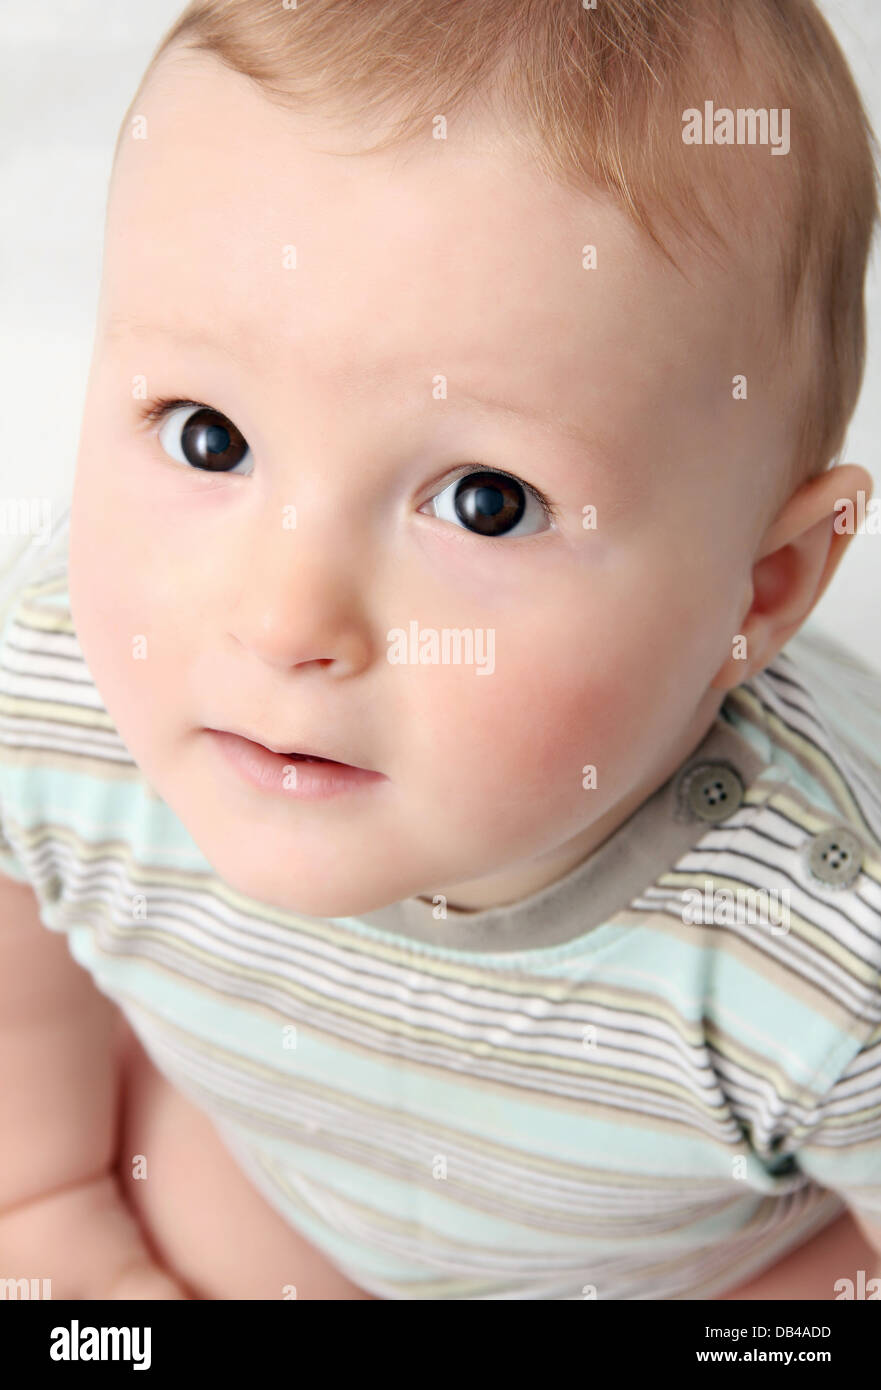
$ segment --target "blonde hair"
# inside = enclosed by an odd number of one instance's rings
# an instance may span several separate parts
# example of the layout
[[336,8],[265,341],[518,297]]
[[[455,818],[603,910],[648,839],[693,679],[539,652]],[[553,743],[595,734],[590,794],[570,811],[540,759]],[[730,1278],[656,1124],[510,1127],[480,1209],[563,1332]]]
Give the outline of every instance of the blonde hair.
[[[257,83],[266,98],[292,109],[334,106],[366,130],[374,118],[391,132],[363,149],[379,150],[422,137],[440,112],[448,119],[486,99],[498,99],[511,138],[525,141],[539,168],[572,189],[605,189],[672,260],[670,243],[698,244],[715,256],[730,254],[733,236],[768,277],[761,291],[760,316],[776,323],[771,350],[784,364],[795,359],[785,408],[793,413],[792,450],[783,472],[781,495],[823,470],[838,453],[859,394],[865,359],[864,277],[878,210],[873,135],[845,59],[813,0],[595,0],[595,9],[572,0],[303,0],[291,7],[274,0],[193,0],[160,40],[127,115],[159,62],[172,49],[204,52]],[[682,140],[684,113],[713,98],[717,108],[755,108],[757,92],[765,109],[790,110],[791,151],[775,158],[767,146],[689,146]]]

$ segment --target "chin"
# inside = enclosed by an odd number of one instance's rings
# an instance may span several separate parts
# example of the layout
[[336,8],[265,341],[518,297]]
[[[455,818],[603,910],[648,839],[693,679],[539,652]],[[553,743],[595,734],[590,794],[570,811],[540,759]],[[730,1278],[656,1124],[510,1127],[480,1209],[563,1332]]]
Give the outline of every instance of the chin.
[[212,866],[228,887],[258,903],[273,907],[285,912],[319,918],[337,918],[362,915],[395,901],[404,894],[395,895],[394,890],[384,892],[376,886],[341,885],[337,883],[293,882],[289,879],[280,884],[275,877],[243,872],[240,863],[230,872],[225,872],[223,866],[211,860]]

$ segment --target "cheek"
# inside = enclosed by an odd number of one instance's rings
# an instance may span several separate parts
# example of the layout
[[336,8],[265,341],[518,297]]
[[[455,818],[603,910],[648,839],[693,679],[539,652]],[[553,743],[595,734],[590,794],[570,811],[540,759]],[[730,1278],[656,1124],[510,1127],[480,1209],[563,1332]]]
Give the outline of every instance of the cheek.
[[418,694],[420,752],[433,800],[465,816],[492,808],[492,815],[521,822],[526,809],[538,818],[550,812],[556,816],[584,810],[582,778],[584,765],[616,764],[623,750],[632,754],[630,733],[634,713],[628,682],[614,660],[602,664],[569,640],[505,658],[491,675],[478,675],[474,668],[433,667],[422,672]]
[[[145,464],[141,451],[99,423],[84,430],[72,499],[70,555],[71,600],[78,628],[96,652],[105,644],[128,653],[135,637],[161,636],[163,646],[181,624],[178,575],[183,556],[193,555],[192,530],[184,537],[179,519],[182,513],[189,519],[191,496],[185,491],[183,475]],[[154,627],[160,615],[165,615],[161,633]]]
[[601,813],[646,774],[653,760],[658,762],[705,689],[701,652],[706,643],[707,613],[689,585],[649,584],[647,572],[629,584],[595,586],[589,602],[580,594],[540,609],[554,621],[520,615],[515,632],[501,626],[496,634],[495,673],[483,677],[472,668],[433,667],[420,671],[418,697],[421,761],[430,771],[433,798],[465,815],[479,807],[516,818],[530,808],[533,817],[582,818],[585,808],[583,778],[586,765],[597,768],[597,790],[591,801],[592,813]]
[[154,628],[153,615],[159,609],[163,570],[160,557],[150,552],[151,542],[136,522],[130,523],[124,512],[91,505],[87,488],[79,488],[79,474],[71,506],[69,561],[69,588],[72,618],[83,655],[110,716],[133,751],[142,737],[142,727],[162,718],[163,669],[168,666],[165,637]]

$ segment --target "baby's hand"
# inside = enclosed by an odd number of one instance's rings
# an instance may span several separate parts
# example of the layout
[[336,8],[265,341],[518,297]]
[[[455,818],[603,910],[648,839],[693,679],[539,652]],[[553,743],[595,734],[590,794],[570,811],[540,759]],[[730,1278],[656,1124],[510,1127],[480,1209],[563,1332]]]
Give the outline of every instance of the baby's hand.
[[187,1300],[193,1296],[160,1267],[144,1241],[140,1226],[125,1203],[114,1175],[105,1175],[97,1179],[45,1195],[0,1214],[0,1274],[6,1278],[51,1279],[51,1299],[120,1300]]

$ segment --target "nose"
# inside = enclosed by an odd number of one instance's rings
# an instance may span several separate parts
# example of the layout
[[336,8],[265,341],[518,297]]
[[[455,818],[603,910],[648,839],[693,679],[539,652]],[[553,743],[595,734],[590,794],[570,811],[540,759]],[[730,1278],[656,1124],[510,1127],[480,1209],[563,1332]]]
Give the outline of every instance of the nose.
[[363,576],[349,545],[337,535],[331,539],[325,527],[284,529],[278,524],[258,528],[252,543],[245,549],[244,559],[226,627],[234,639],[268,665],[282,669],[311,664],[324,667],[337,676],[350,675],[362,669],[370,660],[372,644],[364,599]]

